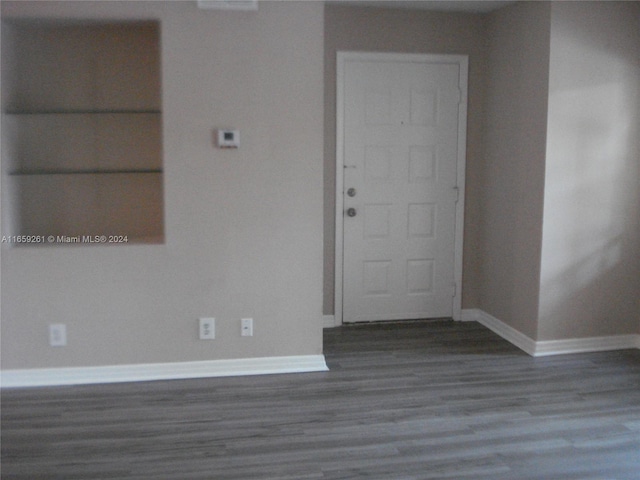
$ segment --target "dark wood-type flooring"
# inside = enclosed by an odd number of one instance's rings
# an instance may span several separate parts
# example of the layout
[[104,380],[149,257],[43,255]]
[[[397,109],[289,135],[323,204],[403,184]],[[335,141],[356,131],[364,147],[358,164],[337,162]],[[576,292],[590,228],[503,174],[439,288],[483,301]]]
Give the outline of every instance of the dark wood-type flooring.
[[331,372],[49,388],[2,390],[2,479],[113,479],[326,480],[359,479],[412,480],[416,479],[495,480],[623,480],[640,479],[640,350],[531,358],[476,323],[440,321],[345,327],[325,331],[325,353]]

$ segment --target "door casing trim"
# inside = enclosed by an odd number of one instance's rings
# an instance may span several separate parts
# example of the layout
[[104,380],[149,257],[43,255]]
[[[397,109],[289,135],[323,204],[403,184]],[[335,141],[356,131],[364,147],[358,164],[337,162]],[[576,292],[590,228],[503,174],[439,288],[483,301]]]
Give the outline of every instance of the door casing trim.
[[468,90],[468,55],[445,55],[369,52],[337,51],[336,98],[336,180],[335,241],[334,316],[335,325],[343,325],[343,280],[344,248],[343,241],[344,195],[344,94],[345,66],[348,61],[386,61],[455,64],[459,66],[459,79],[460,99],[458,115],[458,138],[456,166],[457,185],[459,196],[456,206],[454,256],[454,281],[456,285],[452,308],[453,319],[458,321],[462,320],[462,267],[464,226],[466,147],[467,106]]

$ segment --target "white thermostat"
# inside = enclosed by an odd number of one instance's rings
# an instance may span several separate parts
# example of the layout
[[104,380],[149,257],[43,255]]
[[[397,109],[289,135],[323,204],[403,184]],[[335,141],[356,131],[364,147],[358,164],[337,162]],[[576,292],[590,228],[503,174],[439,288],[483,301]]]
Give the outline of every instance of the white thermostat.
[[227,129],[218,129],[217,134],[217,146],[220,148],[239,148],[239,130]]

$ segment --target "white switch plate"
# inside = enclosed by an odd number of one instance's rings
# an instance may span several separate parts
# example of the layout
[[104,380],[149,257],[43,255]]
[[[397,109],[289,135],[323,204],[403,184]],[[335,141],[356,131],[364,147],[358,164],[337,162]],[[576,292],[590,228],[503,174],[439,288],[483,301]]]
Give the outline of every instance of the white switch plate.
[[49,324],[49,342],[50,346],[55,347],[62,347],[67,345],[66,326],[65,324]]
[[253,336],[253,319],[251,318],[245,318],[241,319],[241,336]]
[[199,338],[202,340],[208,340],[215,339],[215,318],[199,318]]

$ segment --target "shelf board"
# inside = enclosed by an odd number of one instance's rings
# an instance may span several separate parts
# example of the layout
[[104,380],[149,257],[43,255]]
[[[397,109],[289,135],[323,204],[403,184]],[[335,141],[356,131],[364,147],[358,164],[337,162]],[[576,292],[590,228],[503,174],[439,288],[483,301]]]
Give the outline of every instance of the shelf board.
[[17,171],[9,173],[10,176],[15,176],[56,175],[88,175],[111,174],[158,174],[163,173],[163,169],[115,169],[111,170],[107,169],[94,169],[92,170],[27,170]]
[[15,116],[24,115],[83,115],[106,114],[134,115],[139,114],[161,114],[160,110],[151,109],[147,110],[135,110],[115,109],[113,110],[51,110],[29,111],[23,111],[11,110],[4,112],[7,115],[17,115]]

